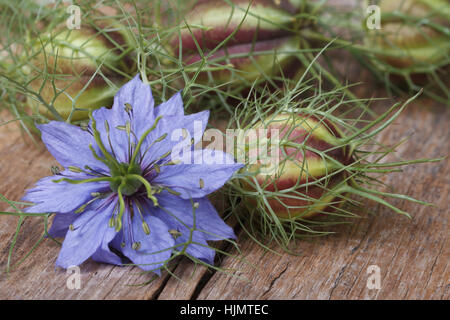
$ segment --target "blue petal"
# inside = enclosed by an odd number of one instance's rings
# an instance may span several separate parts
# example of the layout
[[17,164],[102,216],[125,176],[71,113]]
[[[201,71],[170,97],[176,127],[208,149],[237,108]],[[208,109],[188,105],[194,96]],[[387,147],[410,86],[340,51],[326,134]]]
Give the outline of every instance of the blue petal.
[[104,172],[109,172],[108,168],[101,162],[96,159],[92,154],[89,148],[89,144],[95,145],[95,142],[92,136],[89,132],[83,130],[79,127],[65,123],[66,122],[51,121],[50,123],[38,126],[38,127],[42,133],[42,139],[49,151],[61,165],[67,168],[69,166],[75,166],[83,168],[87,165],[94,169]]
[[[134,206],[134,214],[133,218],[127,209],[124,215],[122,240],[126,246],[121,247],[122,253],[142,269],[146,271],[152,271],[160,275],[159,268],[163,266],[163,263],[169,259],[172,252],[172,248],[174,244],[174,240],[170,234],[168,228],[163,221],[151,215],[147,212],[143,213],[143,216],[150,229],[150,233],[148,236],[143,230],[142,223],[142,219],[138,213],[136,206]],[[139,242],[140,246],[138,250],[132,248],[134,242]]]
[[74,211],[93,198],[91,194],[93,192],[103,192],[109,190],[109,182],[93,182],[77,184],[72,184],[65,182],[53,182],[53,180],[57,180],[65,177],[78,180],[91,178],[93,177],[83,174],[78,174],[65,170],[61,175],[51,176],[43,178],[37,182],[34,188],[28,190],[22,200],[31,202],[36,205],[28,207],[24,211],[31,213],[66,213]]
[[[114,228],[108,228],[105,234],[104,234],[102,242],[100,246],[92,256],[92,259],[98,262],[102,262],[117,265],[122,265],[122,259],[110,250],[109,246],[112,241],[120,235],[115,232]],[[110,239],[113,238],[113,240]]]
[[108,226],[108,222],[116,205],[117,201],[109,199],[91,206],[89,210],[80,215],[72,224],[74,229],[68,231],[64,240],[60,253],[56,262],[56,266],[66,268],[79,265],[93,255],[102,244],[111,242],[116,233],[110,230],[114,230]]
[[[154,178],[152,182],[166,186],[180,193],[180,196],[185,199],[196,198],[201,198],[215,191],[220,188],[230,179],[234,172],[241,168],[243,165],[235,162],[230,155],[218,150],[206,149],[192,151],[192,164],[186,164],[182,163],[170,166],[162,166],[158,175]],[[205,162],[213,158],[218,159],[219,164],[206,164]]]
[[[215,251],[207,244],[207,240],[217,241],[227,239],[235,239],[236,237],[232,228],[225,223],[220,217],[217,212],[208,199],[193,199],[194,202],[198,202],[199,206],[195,211],[195,216],[192,207],[191,200],[185,200],[165,192],[164,191],[158,199],[160,207],[151,209],[155,216],[163,220],[168,227],[181,233],[181,235],[176,240],[175,244],[188,244],[186,252],[195,257],[210,264],[214,264],[214,259]],[[191,243],[189,243],[189,239],[194,222],[195,217],[195,229],[192,233]],[[146,206],[152,206],[149,202]]]
[[[179,251],[183,250],[186,244],[190,243],[186,249],[186,253],[209,264],[213,264],[214,262],[215,250],[213,249],[207,244],[206,240],[207,234],[197,230],[193,231],[191,236],[191,230],[179,221],[177,221],[175,217],[171,217],[163,210],[155,208],[151,202],[147,202],[142,205],[150,212],[154,212],[155,216],[159,217],[168,226],[170,230],[178,231],[181,235],[176,238],[175,244],[178,245],[177,250]],[[232,238],[234,235],[233,231],[229,227],[225,227]],[[186,210],[186,206],[191,205],[190,201],[189,204],[183,203],[185,206],[184,210]]]
[[[185,116],[163,116],[155,129],[147,137],[141,149],[142,154],[146,153],[142,161],[142,166],[145,167],[153,161],[173,150],[175,146],[181,144],[179,143],[186,140],[190,143],[192,137],[194,140],[194,144],[200,141],[207,124],[210,112],[206,111],[201,112]],[[189,135],[185,140],[181,134],[185,129]],[[154,141],[167,134],[166,138],[160,142],[153,143]],[[149,148],[147,152],[144,152]]]
[[74,214],[56,214],[53,220],[51,227],[48,231],[49,235],[54,238],[63,237],[65,236],[69,228],[70,224],[72,224],[78,216],[79,215],[72,213]]
[[[129,139],[126,132],[119,127],[125,127],[129,121],[133,133],[130,137],[130,142],[135,143],[144,132],[153,125],[154,119],[154,102],[150,86],[143,83],[138,74],[132,80],[127,83],[119,90],[115,96],[113,106],[111,110],[104,108],[98,109],[93,112],[93,117],[96,121],[97,129],[100,133],[103,143],[108,151],[116,157],[120,162],[127,162],[129,158],[128,149],[129,151]],[[130,112],[126,112],[126,104],[130,104],[132,108]],[[109,140],[108,137],[105,122],[108,122],[109,132]],[[109,141],[110,139],[113,150],[112,151]]]
[[151,90],[150,85],[144,83],[140,80],[140,76],[136,75],[135,77],[121,88],[115,96],[112,111],[116,119],[122,118],[123,122],[122,125],[125,125],[125,121],[128,120],[128,115],[125,109],[125,104],[130,104],[132,108],[131,112],[133,121],[132,122],[133,130],[137,137],[139,137],[153,124],[154,114],[154,101]]
[[194,211],[190,200],[186,200],[165,191],[158,196],[159,207],[152,209],[154,215],[164,221],[170,228],[182,231],[186,231],[193,227],[195,218],[195,229],[202,234],[204,239],[215,241],[227,239],[235,239],[236,237],[231,227],[227,225],[219,215],[214,207],[207,198],[195,199],[191,201],[198,203],[198,208]]
[[161,104],[155,108],[155,118],[159,116],[183,116],[184,114],[184,107],[182,99],[181,92],[179,92],[174,95],[167,101]]
[[[131,122],[130,116],[124,112],[115,112],[112,110],[105,108],[101,108],[93,111],[93,117],[96,122],[96,127],[100,134],[103,144],[109,153],[120,162],[127,162],[129,157],[128,153],[129,147],[128,148],[129,141],[126,132],[123,130],[117,129],[118,126],[125,126],[127,121]],[[108,123],[109,131],[109,140],[105,125],[106,121]],[[99,155],[103,155],[100,152]]]

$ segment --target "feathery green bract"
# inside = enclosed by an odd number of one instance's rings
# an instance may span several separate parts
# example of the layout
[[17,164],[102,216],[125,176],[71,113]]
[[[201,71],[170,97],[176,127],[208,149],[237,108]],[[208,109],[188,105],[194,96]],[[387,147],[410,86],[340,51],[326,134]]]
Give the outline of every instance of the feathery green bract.
[[[336,146],[323,151],[308,146],[308,135],[302,143],[294,142],[288,134],[281,137],[280,147],[294,147],[303,152],[310,151],[319,156],[328,167],[328,171],[320,179],[314,179],[309,171],[316,168],[308,168],[307,155],[297,164],[303,174],[293,178],[298,181],[288,188],[272,190],[273,184],[282,180],[281,176],[271,176],[268,185],[262,185],[256,181],[260,171],[248,170],[241,170],[235,179],[230,182],[226,192],[229,197],[231,205],[230,211],[236,216],[242,227],[251,238],[266,248],[275,243],[292,254],[299,238],[327,235],[333,232],[331,227],[335,225],[351,223],[353,219],[362,217],[371,210],[364,205],[366,201],[371,200],[389,208],[394,212],[410,217],[408,213],[389,203],[389,198],[411,201],[423,205],[430,204],[405,195],[397,194],[382,182],[382,176],[402,171],[401,167],[413,164],[439,161],[442,159],[420,159],[386,163],[385,158],[395,152],[396,146],[382,145],[377,138],[420,93],[403,102],[396,104],[384,113],[373,117],[359,107],[360,102],[369,106],[374,101],[361,99],[355,100],[347,96],[342,87],[323,92],[317,79],[302,82],[298,82],[293,86],[286,85],[285,90],[275,93],[268,90],[263,94],[251,92],[246,100],[237,107],[228,127],[246,131],[262,121],[266,129],[278,119],[277,115],[286,115],[295,117],[299,114],[304,115],[304,120],[289,129],[294,130],[313,117],[320,119],[321,125],[334,124],[341,129],[342,137],[337,137]],[[352,160],[345,163],[338,161],[330,155],[333,149],[342,149],[351,150]],[[271,207],[275,204],[283,206],[287,211],[305,210],[301,215],[282,217]],[[295,161],[292,155],[287,155],[279,164],[280,171],[287,170],[287,161]],[[319,198],[309,194],[307,189],[317,188],[323,193]],[[296,200],[310,202],[301,208],[291,203]],[[250,158],[246,157],[247,168],[251,168]],[[314,211],[320,217],[308,218]],[[385,192],[378,190],[388,188]],[[291,204],[286,203],[288,198]]]
[[[302,34],[314,46],[322,46],[334,39],[333,48],[326,55],[326,59],[333,73],[341,79],[345,80],[345,75],[341,75],[337,70],[336,60],[330,59],[329,55],[338,52],[348,52],[352,58],[358,62],[363,70],[367,70],[376,82],[383,84],[389,95],[402,98],[413,95],[422,90],[424,95],[440,103],[450,106],[450,90],[448,84],[450,60],[450,20],[449,15],[450,5],[448,1],[434,0],[398,0],[358,1],[341,6],[328,0],[317,20],[316,30],[307,30]],[[368,29],[367,20],[371,25],[376,12],[366,10],[372,5],[379,5],[380,11],[380,29]]]
[[[382,145],[377,140],[377,134],[388,127],[408,103],[398,104],[382,115],[374,115],[369,101],[355,97],[349,85],[344,85],[329,58],[337,48],[348,50],[373,73],[378,80],[385,81],[388,89],[395,92],[401,91],[384,72],[374,66],[373,58],[376,52],[364,45],[360,11],[336,12],[323,1],[319,1],[317,7],[300,13],[297,18],[316,23],[298,31],[301,47],[285,53],[296,58],[299,66],[298,73],[288,76],[280,66],[276,76],[269,77],[263,71],[257,81],[243,81],[242,71],[225,62],[233,58],[254,58],[252,52],[230,55],[215,59],[199,50],[202,60],[187,67],[181,57],[174,56],[167,44],[185,28],[194,31],[203,27],[198,25],[183,26],[184,15],[196,1],[175,0],[129,1],[105,0],[100,6],[109,7],[107,19],[113,19],[130,33],[133,50],[114,44],[121,57],[127,56],[151,86],[156,102],[165,101],[181,88],[187,112],[210,109],[211,121],[217,125],[228,121],[228,128],[247,128],[275,113],[300,111],[326,118],[340,127],[348,139],[342,139],[342,145],[351,147],[357,160],[351,165],[342,166],[322,180],[308,182],[329,190],[326,181],[338,172],[348,172],[347,178],[339,185],[328,191],[336,194],[333,213],[325,212],[325,219],[304,221],[301,217],[294,219],[279,219],[263,205],[267,196],[264,189],[250,195],[257,199],[258,206],[251,208],[242,200],[250,193],[242,187],[242,181],[252,181],[253,176],[244,170],[220,192],[229,204],[223,214],[236,216],[242,228],[256,241],[265,247],[272,241],[287,249],[298,237],[328,234],[330,226],[347,222],[358,215],[366,198],[390,207],[394,212],[406,214],[383,200],[385,196],[424,203],[405,196],[376,191],[376,187],[384,187],[379,177],[398,171],[401,166],[415,163],[436,161],[428,159],[389,163],[382,162],[386,156],[395,151],[395,147]],[[24,71],[34,56],[46,52],[42,49],[47,33],[64,24],[69,15],[62,0],[48,6],[41,6],[30,0],[10,1],[0,0],[0,98],[0,117],[5,117],[0,126],[16,120],[27,134],[32,135],[34,124],[56,119],[84,125],[85,121],[62,117],[51,103],[47,103],[42,95],[43,88],[31,88],[29,75]],[[114,66],[106,59],[95,60],[97,67],[88,84],[100,76],[114,92],[120,87],[104,70],[108,68],[129,80],[136,74]],[[97,0],[73,1],[82,9],[81,26],[95,25],[107,17],[101,12]],[[441,71],[436,70],[427,74],[439,84],[433,90],[425,89],[424,94],[448,101],[448,92],[440,79]],[[19,222],[9,255],[10,261],[23,220],[30,215],[22,212],[15,203],[2,197],[15,211],[2,213],[19,216]],[[58,88],[50,65],[39,71],[39,76],[47,79],[47,85],[58,95],[66,94],[64,88]],[[212,73],[219,70],[228,70],[232,74],[229,83],[215,83]],[[332,30],[337,26],[351,30],[349,39],[334,38],[337,34]],[[43,105],[47,110],[27,108],[27,98]],[[230,35],[211,52],[223,49],[234,35]],[[173,263],[178,261],[177,255],[165,264],[166,271],[171,272]],[[206,72],[208,81],[197,82],[197,78]],[[97,34],[107,36],[109,31],[99,28]],[[50,214],[41,216],[45,219],[44,236]],[[231,256],[226,250],[214,249],[222,254]],[[73,113],[76,100],[87,88],[74,97]],[[330,63],[325,65],[319,63],[319,57]],[[413,91],[418,91],[417,85],[409,83]],[[234,8],[243,11],[250,15],[248,8]],[[321,34],[322,29],[328,32],[329,37]],[[274,55],[272,51],[258,54]],[[179,247],[180,257],[185,252]],[[231,0],[224,0],[232,6]],[[238,247],[234,241],[231,246]],[[193,262],[204,265],[202,261]]]

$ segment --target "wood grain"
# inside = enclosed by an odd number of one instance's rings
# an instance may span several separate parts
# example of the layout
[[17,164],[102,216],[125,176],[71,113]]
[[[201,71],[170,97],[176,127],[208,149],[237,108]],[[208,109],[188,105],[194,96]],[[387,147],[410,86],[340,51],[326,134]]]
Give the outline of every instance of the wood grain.
[[[374,215],[367,215],[352,225],[339,227],[337,234],[312,241],[299,242],[300,256],[294,256],[282,252],[275,254],[264,250],[248,238],[244,232],[238,231],[241,254],[221,243],[221,248],[228,250],[233,257],[220,256],[217,262],[223,268],[231,270],[232,276],[200,267],[195,270],[193,265],[184,259],[172,269],[178,279],[166,273],[146,286],[130,286],[148,281],[153,277],[132,267],[118,267],[88,261],[81,266],[81,290],[69,290],[66,284],[70,275],[54,266],[59,249],[57,244],[47,239],[20,265],[8,274],[5,273],[10,245],[18,222],[18,217],[0,216],[0,299],[445,299],[449,299],[450,280],[448,234],[450,174],[450,162],[448,158],[438,163],[407,166],[403,172],[385,176],[385,182],[394,188],[388,192],[400,193],[435,204],[434,208],[399,200],[390,200],[394,205],[412,214],[413,220],[395,214],[391,210],[369,201],[364,201],[366,208]],[[389,129],[378,138],[385,144],[393,145],[408,136],[410,141],[399,146],[396,154],[386,160],[429,158],[447,156],[450,149],[450,109],[421,97],[409,106]],[[19,200],[27,189],[40,178],[49,174],[51,166],[57,164],[41,144],[35,145],[21,137],[19,128],[14,122],[0,127],[0,192],[12,200]],[[28,218],[24,222],[13,254],[12,265],[21,260],[43,233],[42,219]],[[367,270],[370,265],[379,266],[381,273],[381,289],[367,289],[368,276]],[[374,93],[374,87],[357,87],[355,93],[361,97],[376,95],[385,97],[384,91]],[[355,76],[350,82],[361,81],[361,68],[344,64],[346,74]],[[393,101],[384,101],[377,104],[376,111],[384,111]],[[11,210],[0,201],[0,211]]]
[[[59,249],[56,243],[46,240],[17,268],[8,275],[4,273],[10,244],[19,218],[7,216],[0,216],[0,299],[41,299],[223,299],[449,299],[448,244],[449,163],[447,159],[439,163],[408,166],[403,172],[388,176],[384,181],[394,187],[393,191],[434,203],[436,207],[423,206],[399,200],[391,201],[414,217],[410,220],[374,203],[366,201],[367,208],[374,213],[352,225],[339,228],[338,234],[317,240],[300,242],[301,256],[293,256],[282,252],[278,255],[265,251],[240,231],[239,238],[242,254],[233,258],[221,257],[221,267],[240,271],[231,276],[200,267],[194,272],[193,264],[183,261],[175,267],[174,273],[180,280],[166,274],[145,286],[129,286],[149,281],[151,276],[131,267],[115,267],[89,261],[81,266],[82,286],[80,290],[69,290],[66,285],[69,274],[62,270],[55,270],[54,265]],[[398,147],[396,155],[389,160],[444,156],[450,149],[449,109],[441,106],[433,106],[429,100],[419,99],[409,107],[381,137],[382,142],[392,144],[408,136],[410,141]],[[50,166],[57,164],[41,145],[36,146],[22,139],[16,126],[11,124],[0,128],[0,191],[10,199],[19,200],[25,190],[41,177],[48,175]],[[41,219],[27,218],[23,224],[13,256],[13,264],[21,259],[42,234],[43,224]],[[367,267],[375,264],[381,268],[381,290],[367,289]],[[0,210],[7,209],[2,202]]]

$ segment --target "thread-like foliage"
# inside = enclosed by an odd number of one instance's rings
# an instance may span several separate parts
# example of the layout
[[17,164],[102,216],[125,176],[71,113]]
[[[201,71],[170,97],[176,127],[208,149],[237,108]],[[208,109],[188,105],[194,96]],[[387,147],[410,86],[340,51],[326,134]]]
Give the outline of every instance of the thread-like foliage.
[[[320,65],[319,57],[327,61],[336,48],[348,50],[371,71],[378,80],[383,80],[390,91],[397,92],[401,91],[389,78],[391,67],[375,68],[375,64],[383,63],[377,59],[377,53],[363,43],[364,31],[354,12],[335,12],[322,1],[318,1],[316,6],[300,12],[294,18],[306,22],[297,24],[297,30],[284,30],[294,32],[301,44],[298,48],[281,53],[292,55],[296,62],[296,74],[288,74],[274,57],[273,65],[277,72],[270,76],[262,72],[255,81],[245,80],[245,70],[238,70],[230,61],[237,58],[250,58],[254,68],[259,69],[256,57],[260,55],[273,56],[273,51],[248,52],[214,57],[214,52],[224,49],[249,16],[254,16],[249,7],[237,6],[233,1],[223,0],[236,11],[244,12],[243,19],[234,32],[225,38],[214,48],[207,51],[197,42],[200,61],[186,66],[182,55],[173,54],[170,43],[175,38],[181,51],[183,42],[180,36],[182,30],[188,29],[194,39],[194,31],[205,27],[186,24],[185,15],[197,1],[180,0],[122,1],[115,0],[95,1],[72,1],[81,8],[81,27],[95,30],[88,36],[88,41],[102,37],[109,42],[109,53],[114,54],[114,59],[108,54],[96,56],[84,50],[84,46],[77,43],[64,44],[94,66],[91,74],[66,74],[58,68],[58,60],[48,56],[46,48],[59,46],[58,35],[68,31],[61,28],[69,16],[64,1],[56,1],[50,5],[40,5],[30,0],[9,1],[0,0],[0,109],[4,124],[17,121],[23,130],[32,137],[36,123],[60,120],[83,126],[87,119],[73,117],[76,112],[89,111],[76,106],[83,94],[99,82],[113,93],[137,72],[150,84],[156,101],[165,101],[181,89],[186,112],[209,109],[211,113],[211,127],[225,121],[230,129],[248,129],[260,121],[266,121],[277,114],[286,113],[294,115],[300,112],[328,120],[337,125],[343,132],[339,147],[349,147],[355,157],[350,164],[335,163],[338,169],[329,172],[323,179],[307,181],[308,186],[318,186],[336,198],[330,205],[334,209],[321,212],[325,219],[279,218],[267,204],[267,197],[283,196],[290,191],[296,197],[314,202],[320,201],[297,191],[302,185],[296,185],[293,189],[274,192],[256,188],[254,173],[244,170],[237,174],[221,192],[228,204],[224,216],[234,215],[250,237],[265,247],[273,241],[288,250],[298,237],[329,234],[328,226],[348,222],[359,215],[364,199],[374,200],[401,214],[407,214],[383,199],[387,196],[427,204],[403,195],[387,194],[375,189],[383,184],[379,177],[398,171],[399,167],[415,163],[436,161],[427,159],[385,163],[383,158],[395,151],[395,147],[381,145],[377,140],[377,135],[388,127],[411,100],[397,104],[381,115],[375,115],[371,109],[371,101],[354,97],[350,86],[341,84],[342,79],[331,64]],[[15,267],[11,259],[23,221],[32,215],[21,212],[22,203],[11,201],[2,196],[0,200],[8,204],[12,212],[0,212],[18,217],[18,224],[8,257],[8,271]],[[425,88],[425,94],[448,101],[448,92],[442,82],[440,69],[434,68],[427,75],[437,81],[432,89]],[[179,256],[186,256],[194,262],[224,272],[229,272],[188,256],[184,250],[189,242],[176,248],[176,252],[162,267],[170,273]],[[55,102],[59,96],[68,96],[72,103],[66,116],[60,113]],[[31,250],[48,237],[47,224],[53,213],[37,214],[44,222],[43,236]],[[333,28],[342,25],[351,31],[348,39],[338,38]],[[224,70],[230,74],[230,81],[218,83],[213,73]],[[337,185],[329,185],[330,178],[344,171],[346,177]],[[127,42],[118,41],[111,35],[118,31],[128,34]],[[78,82],[84,83],[74,95],[67,88]],[[294,145],[288,140],[282,144],[301,149],[306,145]],[[332,161],[326,153],[314,150],[325,159]],[[249,191],[243,184],[252,184],[257,191]],[[408,81],[413,91],[420,91],[418,86]],[[115,23],[102,27],[102,22],[111,20]],[[60,87],[61,79],[68,79],[66,86]],[[249,205],[247,198],[252,197],[256,206]],[[216,248],[217,252],[224,255],[232,254]],[[233,247],[238,248],[236,241],[229,241]],[[81,62],[74,58],[72,67]],[[198,81],[205,73],[207,80]],[[35,65],[37,57],[42,64]],[[401,71],[408,79],[408,72]],[[434,95],[435,89],[442,91]]]

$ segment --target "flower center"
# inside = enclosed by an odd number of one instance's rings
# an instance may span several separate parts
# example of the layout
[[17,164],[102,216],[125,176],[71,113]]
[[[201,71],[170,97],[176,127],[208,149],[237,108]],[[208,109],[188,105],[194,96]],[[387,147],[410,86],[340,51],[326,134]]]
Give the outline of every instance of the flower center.
[[[148,198],[152,201],[154,206],[158,206],[158,201],[154,194],[160,192],[161,188],[154,188],[144,176],[144,172],[141,168],[140,162],[137,157],[143,158],[140,150],[145,139],[156,127],[162,116],[157,117],[151,127],[141,136],[136,145],[131,144],[131,124],[128,120],[125,126],[119,126],[126,131],[128,138],[128,149],[130,154],[130,158],[128,163],[118,161],[115,156],[114,150],[111,146],[111,154],[107,149],[103,143],[91,110],[89,116],[91,120],[92,134],[101,152],[102,156],[100,156],[91,144],[89,147],[94,157],[105,164],[110,170],[110,176],[97,172],[88,166],[85,166],[85,169],[92,172],[88,172],[81,168],[73,167],[67,168],[71,171],[96,176],[93,178],[78,180],[66,178],[62,178],[57,180],[53,180],[55,183],[64,182],[75,184],[95,182],[109,182],[110,190],[117,195],[118,201],[118,208],[109,221],[109,227],[115,227],[117,232],[121,230],[122,226],[122,218],[125,211],[126,202],[124,197],[130,197],[144,187]],[[84,211],[87,206],[96,200],[104,196],[103,192],[102,194],[94,195],[92,199],[75,211],[78,213]],[[108,140],[111,145],[109,133],[109,125],[106,119],[104,125]],[[161,142],[167,135],[167,133],[154,141],[155,142]],[[148,234],[148,226],[143,229]]]
[[142,177],[142,171],[139,165],[134,163],[132,164],[125,163],[121,163],[118,167],[111,170],[112,181],[110,181],[110,187],[112,191],[116,193],[119,192],[119,187],[122,194],[126,196],[130,196],[134,194],[143,186]]

